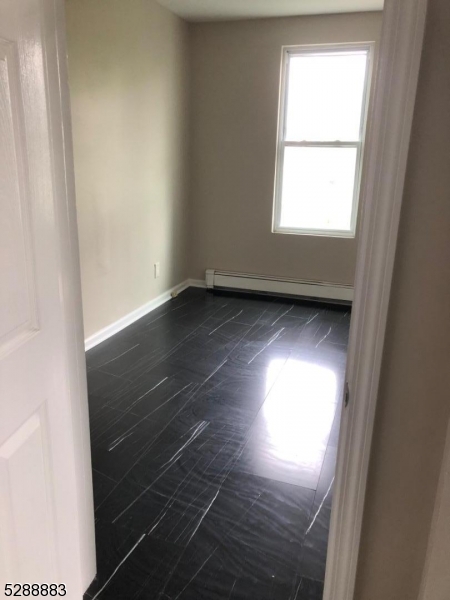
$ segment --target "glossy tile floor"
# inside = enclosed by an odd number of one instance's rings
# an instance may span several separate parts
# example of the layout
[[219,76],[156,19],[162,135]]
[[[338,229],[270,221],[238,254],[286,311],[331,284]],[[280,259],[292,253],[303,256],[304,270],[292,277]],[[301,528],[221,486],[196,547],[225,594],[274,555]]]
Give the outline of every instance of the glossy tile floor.
[[191,288],[87,354],[97,541],[98,575],[85,597],[113,600],[321,600],[350,316],[347,308],[215,294]]

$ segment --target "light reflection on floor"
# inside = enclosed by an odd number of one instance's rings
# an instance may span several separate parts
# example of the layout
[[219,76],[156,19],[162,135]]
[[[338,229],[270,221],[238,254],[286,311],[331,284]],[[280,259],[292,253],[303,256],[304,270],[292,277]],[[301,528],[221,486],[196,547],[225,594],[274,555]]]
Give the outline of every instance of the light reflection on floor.
[[280,369],[281,360],[276,359],[271,362],[267,371],[267,386],[270,390],[260,415],[264,421],[266,435],[270,443],[272,458],[285,462],[312,468],[323,459],[336,409],[337,395],[337,380],[334,371],[312,363],[298,360],[288,360],[272,388],[273,382]]

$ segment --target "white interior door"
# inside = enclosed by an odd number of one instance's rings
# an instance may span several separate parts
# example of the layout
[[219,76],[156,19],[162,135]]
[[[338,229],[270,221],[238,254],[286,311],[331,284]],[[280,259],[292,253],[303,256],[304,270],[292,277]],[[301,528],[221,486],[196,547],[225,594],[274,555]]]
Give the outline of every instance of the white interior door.
[[67,591],[66,598],[80,599],[95,573],[93,509],[78,258],[65,52],[63,0],[0,0],[0,597],[5,597],[5,583],[65,583]]

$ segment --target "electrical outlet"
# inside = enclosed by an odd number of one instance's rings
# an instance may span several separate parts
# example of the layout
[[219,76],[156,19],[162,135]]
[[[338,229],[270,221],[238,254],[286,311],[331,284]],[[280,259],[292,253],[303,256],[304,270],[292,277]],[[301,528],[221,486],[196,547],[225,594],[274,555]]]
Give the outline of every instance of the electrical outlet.
[[154,278],[159,278],[160,276],[160,264],[161,263],[157,262],[155,263],[154,264]]

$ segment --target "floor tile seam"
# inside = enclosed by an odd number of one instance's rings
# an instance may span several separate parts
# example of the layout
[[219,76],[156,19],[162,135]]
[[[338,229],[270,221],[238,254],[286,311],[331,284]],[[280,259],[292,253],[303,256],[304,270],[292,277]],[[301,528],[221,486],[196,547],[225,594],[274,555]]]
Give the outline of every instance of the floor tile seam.
[[[182,347],[182,345],[191,339],[196,339],[194,338],[198,336],[200,328],[214,315],[210,315],[194,330],[186,336],[169,351],[157,360],[148,370],[144,371],[141,376],[149,373],[163,362],[171,357],[176,351]],[[223,307],[221,307],[212,314],[216,314]],[[129,369],[126,373],[130,373]]]
[[[111,376],[121,380],[124,382],[128,382],[132,383],[134,381],[126,377],[122,374],[123,375],[117,375],[108,371],[107,371],[100,369],[95,369],[99,372],[103,374]],[[99,391],[103,388],[98,389],[100,390],[95,390],[97,391]]]
[[[158,434],[155,438],[151,440],[149,444],[144,445],[144,447],[140,452],[139,456],[136,460],[124,475],[117,485],[121,483],[131,471],[144,457],[164,432],[170,424],[176,417],[186,406],[190,401],[192,397],[187,399],[185,403],[175,414],[169,421],[166,425]],[[114,491],[115,487],[103,501],[100,505],[100,507]]]
[[256,420],[263,409],[264,404],[266,401],[276,382],[280,376],[288,361],[291,356],[291,350],[289,353],[282,367],[269,388],[265,391],[264,397],[257,412],[254,417],[248,430],[249,434],[249,439],[251,435],[251,430]]
[[99,469],[93,466],[92,469],[92,471],[106,478],[112,482],[117,484],[117,480],[116,480]]
[[254,473],[234,467],[231,472],[235,474],[241,474],[248,475],[255,478],[268,481],[276,484],[280,484],[284,486],[290,486],[290,487],[303,490],[307,492],[315,492],[317,488],[311,488],[306,486],[284,481],[277,479]]

